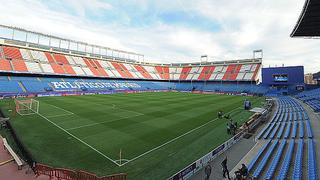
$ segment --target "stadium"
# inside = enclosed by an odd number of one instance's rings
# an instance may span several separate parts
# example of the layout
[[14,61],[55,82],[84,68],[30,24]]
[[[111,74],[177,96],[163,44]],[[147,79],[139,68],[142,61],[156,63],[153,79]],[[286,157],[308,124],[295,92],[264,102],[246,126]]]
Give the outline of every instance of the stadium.
[[[0,179],[44,179],[89,180],[162,179],[176,180],[189,179],[195,180],[202,179],[295,179],[317,180],[319,176],[320,157],[319,153],[320,133],[319,123],[320,99],[319,73],[312,74],[311,83],[307,83],[304,64],[296,64],[288,66],[266,66],[263,49],[254,49],[251,57],[208,61],[209,55],[199,55],[200,60],[176,62],[151,62],[141,53],[114,48],[50,34],[6,24],[0,24],[0,142],[3,147],[0,151]],[[318,41],[319,33],[320,3],[315,0],[306,0],[301,13],[290,36],[291,40],[297,38],[306,41]]]

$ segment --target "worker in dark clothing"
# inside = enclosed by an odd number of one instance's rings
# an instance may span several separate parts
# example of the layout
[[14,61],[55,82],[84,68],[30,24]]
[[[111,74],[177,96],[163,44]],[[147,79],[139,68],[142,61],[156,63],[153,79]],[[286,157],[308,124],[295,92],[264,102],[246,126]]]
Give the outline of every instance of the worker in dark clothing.
[[229,172],[227,166],[227,157],[225,157],[225,158],[222,162],[221,164],[223,169],[223,177],[226,178],[227,176],[228,180],[230,180]]
[[247,177],[248,175],[248,169],[245,164],[242,164],[242,166],[240,170],[241,174],[243,177]]
[[208,164],[205,168],[205,180],[209,180],[209,178],[211,174],[211,170],[212,170],[210,165]]
[[236,171],[235,174],[235,180],[243,180],[242,176],[240,172],[241,171]]

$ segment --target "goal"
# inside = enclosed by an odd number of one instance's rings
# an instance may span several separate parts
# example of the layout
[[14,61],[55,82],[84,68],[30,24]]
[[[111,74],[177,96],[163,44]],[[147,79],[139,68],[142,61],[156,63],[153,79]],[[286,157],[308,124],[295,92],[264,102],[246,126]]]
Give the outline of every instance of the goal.
[[35,114],[39,112],[39,101],[33,99],[29,99],[17,100],[16,98],[15,102],[16,108],[16,112],[20,115],[28,115]]

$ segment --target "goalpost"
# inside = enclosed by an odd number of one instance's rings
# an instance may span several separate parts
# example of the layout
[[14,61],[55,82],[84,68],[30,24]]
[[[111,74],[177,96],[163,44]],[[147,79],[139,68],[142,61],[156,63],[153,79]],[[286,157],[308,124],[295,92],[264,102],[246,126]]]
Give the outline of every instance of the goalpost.
[[19,100],[15,99],[16,111],[19,115],[28,115],[35,114],[39,112],[39,101],[32,99],[27,99]]

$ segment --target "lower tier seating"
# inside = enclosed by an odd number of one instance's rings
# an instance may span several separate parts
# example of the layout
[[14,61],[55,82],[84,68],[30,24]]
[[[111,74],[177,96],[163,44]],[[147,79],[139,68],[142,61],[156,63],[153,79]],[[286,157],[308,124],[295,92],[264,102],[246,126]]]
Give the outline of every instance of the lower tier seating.
[[[43,77],[39,78],[35,77],[11,76],[0,76],[1,78],[6,79],[10,82],[12,87],[15,85],[17,90],[9,89],[5,89],[5,88],[0,91],[3,93],[20,93],[22,88],[22,92],[29,93],[45,92],[49,90],[52,91],[97,91],[120,90],[168,90],[191,91],[212,91],[216,92],[237,93],[263,94],[263,90],[259,90],[259,86],[250,84],[230,83],[220,84],[222,83],[217,83],[189,82],[190,83],[182,82],[168,82],[146,81],[124,80],[100,79],[90,79],[86,78],[82,79],[78,78],[69,78],[63,77],[59,78]],[[120,86],[114,85],[118,83],[126,84],[128,86]],[[3,83],[5,86],[6,82]],[[56,66],[63,67],[58,65]]]
[[[281,97],[277,99],[275,112],[270,121],[258,134],[256,138],[261,143],[265,143],[258,152],[252,159],[248,166],[249,171],[252,175],[254,179],[260,179],[263,175],[264,179],[275,179],[282,180],[289,179],[300,180],[306,177],[311,180],[317,180],[317,169],[316,156],[313,139],[312,128],[308,114],[301,104],[291,97]],[[308,165],[308,169],[303,168],[306,163]],[[308,158],[303,157],[308,153]]]

